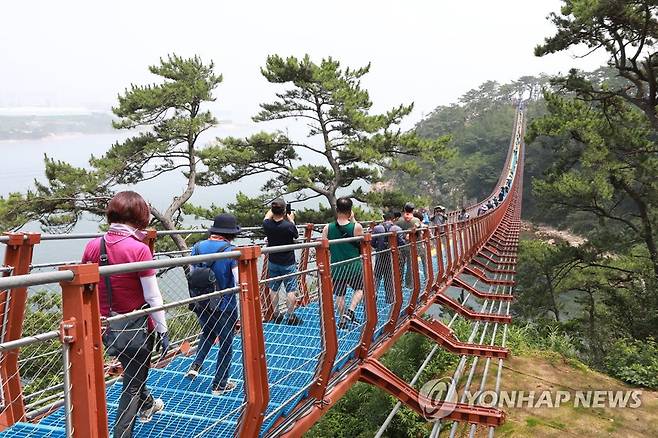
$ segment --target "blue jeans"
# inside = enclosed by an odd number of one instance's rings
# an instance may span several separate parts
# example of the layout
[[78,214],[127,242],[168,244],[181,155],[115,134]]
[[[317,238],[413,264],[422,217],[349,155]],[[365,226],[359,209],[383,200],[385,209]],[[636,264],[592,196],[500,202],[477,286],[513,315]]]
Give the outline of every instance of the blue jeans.
[[201,312],[197,315],[202,328],[199,341],[196,357],[194,363],[201,366],[213,345],[216,338],[219,338],[215,376],[212,383],[213,387],[225,387],[229,377],[232,354],[232,344],[235,326],[238,316],[237,308],[233,308],[222,311],[218,310],[211,312]]
[[[289,293],[298,291],[297,276],[294,275],[283,279],[269,281],[269,287],[272,292],[278,292],[282,283],[284,283],[286,292]],[[285,265],[268,262],[269,278],[292,274],[297,272],[297,264]]]

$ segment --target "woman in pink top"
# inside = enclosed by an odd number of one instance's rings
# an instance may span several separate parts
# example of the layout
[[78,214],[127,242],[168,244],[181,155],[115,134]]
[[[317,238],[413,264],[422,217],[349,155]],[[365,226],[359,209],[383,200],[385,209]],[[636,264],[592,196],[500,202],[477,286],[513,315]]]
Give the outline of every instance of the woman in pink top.
[[[117,418],[114,428],[114,438],[131,438],[136,415],[143,422],[151,421],[154,413],[164,410],[163,400],[152,397],[146,385],[151,355],[155,342],[154,330],[157,334],[164,353],[168,347],[169,343],[164,310],[150,314],[149,327],[151,334],[144,346],[133,351],[124,351],[116,357],[123,366],[123,387],[117,411]],[[148,225],[150,216],[149,207],[140,195],[131,191],[124,191],[116,194],[108,204],[106,215],[110,227],[104,237],[109,264],[118,264],[153,260],[149,247],[141,241],[147,236],[142,230]],[[155,275],[157,271],[152,270],[114,275],[110,278],[112,293],[112,311],[118,313],[128,313],[148,305],[152,307],[161,306],[163,301]],[[83,262],[100,263],[101,238],[97,238],[87,243],[83,256]],[[101,281],[99,285],[99,298],[101,314],[106,317],[110,315],[109,302],[105,282]]]

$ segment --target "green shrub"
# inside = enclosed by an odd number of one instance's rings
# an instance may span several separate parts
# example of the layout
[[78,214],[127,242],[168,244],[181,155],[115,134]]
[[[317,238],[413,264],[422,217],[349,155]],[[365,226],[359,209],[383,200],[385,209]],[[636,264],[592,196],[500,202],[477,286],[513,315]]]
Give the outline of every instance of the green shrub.
[[652,388],[658,388],[658,346],[656,342],[652,337],[646,340],[628,339],[623,339],[617,340],[609,351],[604,360],[605,366],[609,374],[623,381],[634,385]]

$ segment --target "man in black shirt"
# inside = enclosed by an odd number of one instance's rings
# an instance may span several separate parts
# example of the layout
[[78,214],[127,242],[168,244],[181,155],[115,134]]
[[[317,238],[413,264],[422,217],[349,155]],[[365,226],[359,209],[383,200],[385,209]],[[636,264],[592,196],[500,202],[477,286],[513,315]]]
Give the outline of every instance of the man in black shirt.
[[[269,281],[270,294],[274,311],[273,322],[286,322],[291,325],[300,325],[303,321],[293,313],[297,300],[298,282],[296,273],[297,267],[294,250],[289,251],[270,253],[268,257],[268,278],[286,276],[285,278]],[[298,237],[298,231],[294,223],[294,213],[286,213],[286,205],[284,200],[279,198],[273,201],[270,209],[264,218],[263,229],[267,238],[268,247],[293,244]],[[287,311],[285,315],[279,313],[279,289],[283,283],[287,294]]]

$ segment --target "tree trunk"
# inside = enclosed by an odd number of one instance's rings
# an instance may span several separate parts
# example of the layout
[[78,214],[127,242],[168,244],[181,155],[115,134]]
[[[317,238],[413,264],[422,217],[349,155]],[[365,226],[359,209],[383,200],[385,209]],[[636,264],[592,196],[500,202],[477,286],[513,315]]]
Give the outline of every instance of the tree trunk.
[[548,282],[550,300],[551,312],[553,312],[557,323],[560,321],[560,315],[555,295],[555,290],[550,275],[546,274],[547,284]]
[[635,204],[638,210],[643,229],[641,236],[649,253],[655,277],[658,279],[658,249],[654,237],[653,224],[652,224],[647,204],[640,194],[627,183],[623,179],[619,179],[612,175],[611,178],[613,185],[621,188],[625,191]]
[[333,215],[336,216],[337,212],[336,208],[337,198],[336,194],[334,193],[330,193],[326,195],[325,196],[331,208]]
[[[172,219],[167,217],[161,213],[155,208],[151,206],[151,212],[154,217],[159,221],[166,230],[176,230],[176,226]],[[181,235],[176,234],[170,236],[176,246],[179,250],[184,251],[188,249],[187,245],[185,241]]]

